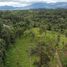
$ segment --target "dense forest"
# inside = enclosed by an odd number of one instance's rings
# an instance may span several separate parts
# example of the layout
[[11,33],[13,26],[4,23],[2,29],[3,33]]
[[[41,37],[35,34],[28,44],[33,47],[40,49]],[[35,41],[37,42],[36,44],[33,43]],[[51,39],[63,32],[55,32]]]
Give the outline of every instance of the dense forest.
[[0,67],[67,67],[67,10],[65,9],[47,9],[49,10],[45,9],[38,9],[36,10],[25,10],[9,11],[0,11]]

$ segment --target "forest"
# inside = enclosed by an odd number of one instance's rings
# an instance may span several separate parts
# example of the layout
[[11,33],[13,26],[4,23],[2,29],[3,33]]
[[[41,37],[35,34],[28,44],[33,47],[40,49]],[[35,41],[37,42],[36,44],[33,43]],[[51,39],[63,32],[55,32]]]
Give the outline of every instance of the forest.
[[23,10],[7,11],[0,11],[0,67],[67,67],[67,10],[65,9],[38,9],[34,10]]

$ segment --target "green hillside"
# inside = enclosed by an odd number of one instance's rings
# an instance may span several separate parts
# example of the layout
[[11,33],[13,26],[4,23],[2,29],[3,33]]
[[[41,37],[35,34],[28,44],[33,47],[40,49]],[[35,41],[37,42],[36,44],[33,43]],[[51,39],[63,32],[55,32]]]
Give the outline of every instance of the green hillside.
[[[57,36],[59,33],[48,31],[47,30],[45,34],[45,32],[41,33],[40,32],[39,28],[35,28],[28,30],[24,32],[24,34],[21,38],[17,39],[17,40],[14,46],[11,47],[7,53],[6,60],[6,67],[34,67],[33,63],[36,58],[37,57],[31,57],[29,54],[29,50],[32,46],[33,49],[36,45],[37,41],[41,40],[47,42],[51,43],[51,41],[54,45],[55,43],[54,42],[57,38]],[[67,38],[63,35],[60,34],[60,41],[59,45],[60,49],[58,50],[62,50],[64,46],[64,44],[62,44],[62,42],[67,43]],[[56,67],[58,64],[55,58],[51,63],[50,61],[51,64],[49,65],[53,65],[51,66]],[[32,36],[30,32],[34,33],[35,36],[32,38]]]
[[67,67],[67,9],[44,9],[40,10],[42,9],[39,9],[35,10],[25,10],[9,11],[0,11],[0,67]]

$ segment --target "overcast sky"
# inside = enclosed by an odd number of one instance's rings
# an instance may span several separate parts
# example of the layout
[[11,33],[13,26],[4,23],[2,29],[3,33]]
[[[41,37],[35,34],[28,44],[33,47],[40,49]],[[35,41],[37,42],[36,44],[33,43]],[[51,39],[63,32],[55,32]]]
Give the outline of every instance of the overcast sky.
[[22,6],[23,7],[31,4],[37,2],[44,2],[51,3],[55,2],[53,3],[58,2],[67,2],[67,0],[0,0],[0,6],[4,6],[5,5],[9,6],[13,6],[17,7],[15,6],[19,7]]

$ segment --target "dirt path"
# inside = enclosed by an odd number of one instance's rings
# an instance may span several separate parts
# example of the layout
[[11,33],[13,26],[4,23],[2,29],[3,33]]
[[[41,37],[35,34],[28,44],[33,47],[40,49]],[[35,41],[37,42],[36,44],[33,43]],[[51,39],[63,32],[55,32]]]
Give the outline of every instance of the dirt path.
[[58,51],[56,51],[56,55],[57,63],[58,63],[57,67],[63,67],[62,63],[61,62],[60,57],[58,53]]

